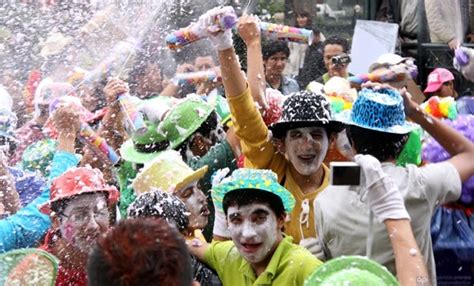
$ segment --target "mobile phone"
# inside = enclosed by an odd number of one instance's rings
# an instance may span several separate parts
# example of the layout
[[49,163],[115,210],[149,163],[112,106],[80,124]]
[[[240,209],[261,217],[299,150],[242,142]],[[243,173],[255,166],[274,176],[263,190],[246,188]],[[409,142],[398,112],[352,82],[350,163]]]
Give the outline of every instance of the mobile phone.
[[337,186],[345,186],[347,185],[352,186],[356,186],[360,185],[361,173],[361,169],[359,165],[353,162],[330,162],[330,184]]

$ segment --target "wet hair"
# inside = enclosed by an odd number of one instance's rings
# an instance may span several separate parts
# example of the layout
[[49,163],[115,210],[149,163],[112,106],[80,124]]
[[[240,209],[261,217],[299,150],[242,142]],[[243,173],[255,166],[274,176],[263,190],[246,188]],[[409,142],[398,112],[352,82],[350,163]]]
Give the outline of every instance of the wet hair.
[[188,215],[188,211],[184,203],[177,197],[171,194],[154,189],[149,192],[139,195],[127,210],[129,218],[160,218],[165,220],[176,227],[181,232],[188,228],[189,224]]
[[270,192],[256,189],[239,189],[228,192],[224,197],[223,202],[223,207],[225,215],[227,216],[228,207],[235,206],[241,207],[256,203],[263,204],[267,205],[275,214],[277,218],[284,216],[286,214],[285,212],[283,203],[280,197]]
[[150,219],[141,218],[122,221],[107,233],[105,237],[100,238],[90,254],[87,267],[88,285],[92,286],[127,285],[145,285],[190,286],[193,281],[192,270],[189,252],[182,236],[176,229],[163,220],[158,218]]
[[295,27],[299,27],[298,25],[297,18],[300,17],[306,17],[308,19],[305,27],[301,27],[299,28],[304,28],[311,27],[312,25],[312,18],[311,14],[307,11],[302,11],[298,13],[296,13],[295,20]]
[[[214,110],[208,117],[194,133],[181,144],[176,149],[181,155],[185,162],[187,159],[187,151],[194,139],[195,134],[199,133],[204,137],[212,140],[215,145],[217,142],[217,138],[212,138],[213,133],[221,124],[217,114]],[[223,127],[222,130],[223,132]]]
[[378,159],[381,162],[397,159],[409,137],[409,134],[395,134],[367,129],[351,125],[346,128],[347,135],[354,148],[358,154],[366,154],[371,155]]
[[269,41],[265,43],[262,47],[262,54],[263,60],[267,60],[272,56],[280,52],[282,52],[287,56],[285,57],[289,57],[290,53],[289,47],[288,47],[287,43],[283,41],[279,41],[275,40],[276,41]]
[[327,45],[339,45],[343,48],[343,52],[346,53],[348,52],[350,48],[349,43],[346,39],[338,36],[330,36],[332,37],[328,37],[323,43],[323,51]]

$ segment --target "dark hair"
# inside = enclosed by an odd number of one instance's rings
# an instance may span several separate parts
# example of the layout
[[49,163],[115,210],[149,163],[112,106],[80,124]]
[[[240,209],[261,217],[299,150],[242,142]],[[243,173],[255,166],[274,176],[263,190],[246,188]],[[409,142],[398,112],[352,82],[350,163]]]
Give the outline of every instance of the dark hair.
[[114,285],[152,285],[189,286],[193,283],[190,255],[183,238],[176,229],[170,226],[166,221],[159,219],[141,219],[126,220],[122,221],[107,233],[105,237],[100,238],[89,257],[87,268],[88,280],[88,285],[94,286],[99,285],[103,286]]
[[210,115],[208,117],[194,133],[181,144],[176,149],[181,155],[185,162],[186,160],[187,162],[186,150],[187,152],[188,145],[192,143],[193,140],[196,133],[200,134],[204,137],[211,139],[214,143],[218,143],[212,138],[212,131],[216,130],[216,129],[220,123],[219,118],[216,112],[212,111]]
[[307,28],[312,26],[312,18],[311,14],[307,11],[302,11],[298,13],[296,13],[295,20],[295,27],[299,27],[298,24],[297,19],[299,17],[306,17],[308,19],[305,27],[300,27],[301,28]]
[[225,215],[227,215],[227,211],[229,207],[233,206],[237,206],[241,207],[256,203],[264,204],[268,206],[275,214],[277,218],[285,215],[284,205],[280,197],[270,192],[256,189],[239,189],[228,192],[224,197],[223,202],[223,207]]
[[372,130],[350,125],[346,128],[347,136],[358,154],[366,154],[371,155],[378,159],[381,162],[397,159],[401,152],[409,136],[408,134],[396,134]]
[[349,43],[346,39],[338,36],[329,36],[323,43],[323,51],[327,45],[339,45],[343,48],[343,52],[346,53],[348,52],[350,48]]
[[273,41],[268,41],[262,45],[262,54],[263,60],[266,60],[275,54],[281,52],[285,53],[285,54],[288,58],[290,54],[290,52],[289,48],[286,42],[277,40],[271,40]]

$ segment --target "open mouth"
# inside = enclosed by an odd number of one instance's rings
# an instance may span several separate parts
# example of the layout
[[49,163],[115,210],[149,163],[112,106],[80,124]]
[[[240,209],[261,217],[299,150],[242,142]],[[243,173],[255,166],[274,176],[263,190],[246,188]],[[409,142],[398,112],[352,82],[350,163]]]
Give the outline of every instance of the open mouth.
[[203,206],[201,209],[200,214],[203,216],[209,216],[210,214],[210,212],[207,206]]
[[252,253],[257,251],[262,245],[262,243],[241,243],[242,249],[244,252],[248,253]]
[[301,161],[310,163],[311,162],[316,158],[316,155],[313,155],[309,154],[307,155],[298,155],[298,157]]

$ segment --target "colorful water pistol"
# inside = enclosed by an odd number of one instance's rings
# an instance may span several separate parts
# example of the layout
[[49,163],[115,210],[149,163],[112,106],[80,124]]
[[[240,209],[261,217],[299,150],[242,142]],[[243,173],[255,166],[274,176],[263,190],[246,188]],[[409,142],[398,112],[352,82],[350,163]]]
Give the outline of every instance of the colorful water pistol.
[[277,39],[284,39],[293,42],[299,42],[311,45],[313,40],[313,31],[307,29],[288,26],[284,25],[265,22],[261,22],[259,23],[262,34],[270,38]]
[[390,82],[399,81],[410,78],[416,78],[417,74],[417,68],[412,60],[405,60],[405,62],[392,66],[388,69],[383,71],[365,74],[361,74],[353,76],[348,77],[348,80],[352,83],[359,85],[368,81],[385,83],[383,82]]
[[218,77],[215,71],[210,70],[208,71],[203,71],[184,73],[178,73],[174,76],[173,80],[176,85],[193,84],[198,84],[204,82],[210,82],[217,81]]
[[[305,29],[265,22],[259,22],[260,28],[263,34],[270,38],[283,39],[290,41],[311,44],[313,39],[313,30]],[[197,23],[193,23],[187,27],[182,28],[169,34],[165,39],[168,47],[173,50],[183,48],[183,47],[201,39],[207,37],[207,33],[198,28]],[[222,31],[234,28],[238,20],[238,18],[234,10],[231,6],[228,6],[221,8],[222,13],[217,15],[212,26],[208,28],[209,31],[214,32]]]
[[420,106],[429,114],[435,117],[440,118],[445,118],[453,120],[457,118],[458,115],[456,102],[453,97],[438,98],[438,96],[434,96]]
[[[207,37],[206,31],[202,31],[198,26],[197,23],[193,23],[188,26],[175,31],[171,33],[165,38],[168,48],[173,49],[171,50],[179,49],[191,43]],[[221,8],[222,13],[217,14],[215,18],[212,26],[207,29],[212,32],[217,32],[227,30],[233,28],[237,22],[238,19],[233,8],[231,6],[228,6]]]
[[120,157],[119,156],[113,149],[113,148],[108,145],[105,139],[96,134],[96,132],[87,124],[83,123],[81,126],[81,129],[79,133],[80,137],[98,149],[104,154],[105,154],[110,161],[115,165],[116,164],[120,161]]
[[132,133],[141,136],[145,134],[148,130],[144,121],[143,114],[139,111],[128,93],[118,95],[118,99],[122,112],[123,112],[128,123],[130,128],[132,129]]

